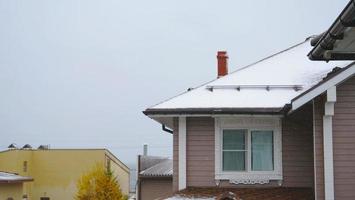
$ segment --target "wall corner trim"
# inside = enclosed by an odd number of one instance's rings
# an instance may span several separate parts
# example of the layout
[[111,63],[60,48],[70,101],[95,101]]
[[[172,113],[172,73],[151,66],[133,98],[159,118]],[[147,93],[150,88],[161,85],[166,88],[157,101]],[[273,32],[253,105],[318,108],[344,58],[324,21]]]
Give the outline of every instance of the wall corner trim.
[[178,128],[179,132],[178,137],[178,141],[179,151],[178,156],[179,160],[178,165],[178,172],[179,170],[178,177],[178,189],[181,190],[185,189],[186,187],[186,132],[187,134],[186,127],[186,117],[179,117]]
[[327,99],[324,106],[325,106],[325,112],[323,118],[323,137],[324,145],[323,143],[324,155],[324,182],[325,200],[334,200],[334,175],[333,144],[333,127],[332,120],[334,113],[334,105],[336,101],[336,86],[332,86],[334,87],[329,88],[326,93]]

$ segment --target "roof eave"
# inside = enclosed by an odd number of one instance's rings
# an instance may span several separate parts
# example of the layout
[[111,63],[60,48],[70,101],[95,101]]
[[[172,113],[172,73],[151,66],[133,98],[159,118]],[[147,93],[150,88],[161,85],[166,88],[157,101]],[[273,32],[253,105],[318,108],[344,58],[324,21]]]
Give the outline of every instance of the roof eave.
[[291,100],[291,108],[288,112],[292,112],[303,106],[305,104],[313,99],[318,96],[322,94],[328,89],[333,86],[339,85],[341,83],[345,81],[351,77],[354,76],[355,72],[355,62],[353,62],[349,64],[349,65],[335,73],[329,77],[327,77],[323,80],[298,96]]
[[144,179],[149,179],[147,178],[154,179],[162,179],[160,178],[171,179],[172,177],[172,175],[139,175],[139,178]]
[[35,180],[32,178],[23,178],[25,179],[10,180],[0,180],[0,183],[15,183],[30,182]]
[[332,60],[355,60],[355,52],[333,52],[334,44],[337,40],[342,40],[344,37],[344,31],[349,27],[355,27],[355,22],[351,21],[355,16],[355,0],[351,0],[346,6],[337,18],[326,32],[321,34],[321,36],[317,36],[312,43],[315,47],[307,54],[310,60],[318,61],[323,60],[327,61]]
[[173,115],[240,115],[244,114],[265,115],[278,115],[283,114],[283,111],[284,107],[276,107],[274,108],[174,108],[172,109],[168,108],[164,108],[158,109],[152,108],[146,109],[143,113],[148,116],[152,116],[157,115],[162,116],[166,115],[167,117]]

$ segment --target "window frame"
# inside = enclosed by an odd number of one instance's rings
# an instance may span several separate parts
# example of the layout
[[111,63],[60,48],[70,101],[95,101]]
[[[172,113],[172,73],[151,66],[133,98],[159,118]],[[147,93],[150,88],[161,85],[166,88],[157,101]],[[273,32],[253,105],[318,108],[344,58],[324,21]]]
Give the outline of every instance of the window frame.
[[[232,183],[245,183],[243,184],[267,183],[272,180],[282,180],[282,160],[281,127],[281,116],[234,116],[232,117],[215,117],[215,177],[216,181],[223,180],[228,180]],[[247,145],[246,166],[246,171],[223,171],[223,130],[236,130],[247,129],[247,140],[246,147]],[[274,171],[251,171],[251,131],[273,131],[273,153]]]

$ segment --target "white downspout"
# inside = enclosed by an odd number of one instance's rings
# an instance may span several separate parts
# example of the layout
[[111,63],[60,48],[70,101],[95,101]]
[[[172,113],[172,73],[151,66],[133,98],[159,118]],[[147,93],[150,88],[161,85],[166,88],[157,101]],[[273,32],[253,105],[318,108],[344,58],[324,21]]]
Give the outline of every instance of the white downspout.
[[179,149],[178,158],[178,189],[181,190],[185,189],[186,187],[186,117],[179,117],[178,136],[178,151]]
[[325,104],[325,110],[323,118],[323,140],[324,162],[324,184],[325,196],[325,200],[334,200],[334,174],[333,165],[334,167],[333,160],[333,140],[332,119],[334,115],[334,105],[336,101],[336,86],[333,86],[327,90],[326,96],[327,98]]

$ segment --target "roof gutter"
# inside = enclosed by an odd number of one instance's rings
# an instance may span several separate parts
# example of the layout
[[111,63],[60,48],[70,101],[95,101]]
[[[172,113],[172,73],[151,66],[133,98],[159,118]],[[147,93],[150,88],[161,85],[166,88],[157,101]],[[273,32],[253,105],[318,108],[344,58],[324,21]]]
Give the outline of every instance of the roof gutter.
[[165,124],[162,124],[162,130],[171,134],[173,134],[173,131],[167,128],[166,128]]
[[168,118],[168,116],[177,115],[221,115],[228,114],[226,115],[235,114],[251,114],[272,115],[278,115],[283,114],[284,107],[279,107],[281,108],[187,108],[165,109],[146,109],[143,113],[148,116],[152,116],[157,115],[162,116],[166,115]]
[[335,41],[344,39],[344,32],[346,28],[351,27],[355,27],[355,22],[353,19],[355,15],[355,0],[350,0],[350,1],[328,30],[320,36],[315,37],[311,42],[312,45],[315,46],[308,54],[309,59],[314,60],[327,60],[325,61],[334,60],[346,60],[355,58],[354,52],[330,52],[334,47]]

